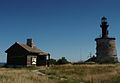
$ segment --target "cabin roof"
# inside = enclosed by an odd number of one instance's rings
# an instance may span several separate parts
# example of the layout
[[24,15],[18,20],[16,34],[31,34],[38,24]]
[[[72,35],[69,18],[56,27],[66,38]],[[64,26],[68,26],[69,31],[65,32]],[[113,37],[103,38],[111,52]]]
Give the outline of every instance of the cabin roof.
[[[38,53],[40,55],[48,55],[48,53],[46,53],[35,47],[36,46],[31,47],[25,44],[24,44],[17,42],[14,44],[15,46],[17,44],[22,47],[29,52],[34,53]],[[11,47],[6,50],[5,52],[7,52],[11,49],[13,48],[10,48],[14,45],[12,45]]]

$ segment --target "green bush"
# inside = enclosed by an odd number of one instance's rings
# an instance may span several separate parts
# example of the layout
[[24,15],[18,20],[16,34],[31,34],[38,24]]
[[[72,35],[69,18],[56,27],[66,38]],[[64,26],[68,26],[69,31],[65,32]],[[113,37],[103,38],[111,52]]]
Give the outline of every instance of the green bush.
[[50,63],[51,65],[55,65],[56,64],[56,60],[54,59],[50,59]]
[[68,60],[64,57],[60,58],[62,59],[57,60],[56,64],[59,65],[63,64],[67,64],[71,62],[67,61]]

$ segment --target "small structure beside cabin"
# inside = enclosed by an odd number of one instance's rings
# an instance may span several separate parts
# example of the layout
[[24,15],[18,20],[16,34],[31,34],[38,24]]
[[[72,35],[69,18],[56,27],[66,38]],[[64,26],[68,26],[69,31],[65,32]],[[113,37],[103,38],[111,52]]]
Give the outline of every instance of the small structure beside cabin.
[[27,43],[25,44],[24,44],[17,42],[14,44],[4,52],[8,53],[7,54],[7,66],[33,66],[31,65],[40,66],[44,66],[48,65],[49,67],[50,54],[48,53],[46,53],[42,51],[34,46],[33,41],[32,39],[27,39]]

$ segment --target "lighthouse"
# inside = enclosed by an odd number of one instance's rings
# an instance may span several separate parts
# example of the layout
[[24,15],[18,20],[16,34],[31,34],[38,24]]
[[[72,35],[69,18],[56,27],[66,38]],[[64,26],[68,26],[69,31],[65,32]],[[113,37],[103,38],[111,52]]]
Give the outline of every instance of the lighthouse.
[[118,62],[117,54],[115,41],[116,39],[117,38],[113,38],[109,37],[109,33],[108,28],[109,26],[107,22],[107,18],[106,17],[102,17],[101,20],[101,24],[100,25],[102,32],[102,36],[98,38],[95,39],[96,43],[96,62],[101,63],[114,63]]

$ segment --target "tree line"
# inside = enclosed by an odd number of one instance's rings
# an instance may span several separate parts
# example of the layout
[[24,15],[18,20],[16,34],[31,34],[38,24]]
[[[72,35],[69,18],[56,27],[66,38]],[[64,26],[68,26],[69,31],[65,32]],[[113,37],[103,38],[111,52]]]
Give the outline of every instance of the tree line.
[[58,65],[67,64],[71,63],[64,57],[61,58],[57,60],[55,59],[50,59],[50,64],[53,65]]

